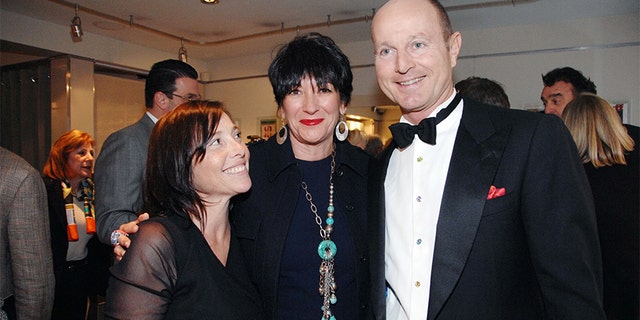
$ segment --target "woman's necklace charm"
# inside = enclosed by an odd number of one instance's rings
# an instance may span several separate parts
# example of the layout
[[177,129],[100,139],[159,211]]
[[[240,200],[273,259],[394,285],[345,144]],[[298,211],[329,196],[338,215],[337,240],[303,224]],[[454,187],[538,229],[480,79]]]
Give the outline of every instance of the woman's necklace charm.
[[323,260],[320,267],[320,283],[319,292],[324,298],[322,309],[323,313],[322,320],[336,320],[335,316],[332,313],[331,309],[331,305],[335,304],[337,300],[335,293],[337,286],[335,281],[333,264],[333,259],[329,260]]
[[330,240],[324,240],[319,244],[318,249],[318,253],[320,257],[321,258],[326,261],[334,258],[337,252],[337,248],[334,242]]

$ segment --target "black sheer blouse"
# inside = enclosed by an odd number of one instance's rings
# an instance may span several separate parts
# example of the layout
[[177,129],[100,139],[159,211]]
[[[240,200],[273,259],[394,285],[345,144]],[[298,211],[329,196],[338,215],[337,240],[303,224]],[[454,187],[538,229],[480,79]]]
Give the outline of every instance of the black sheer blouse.
[[156,217],[142,223],[123,259],[112,267],[105,311],[106,318],[134,319],[263,319],[261,306],[256,290],[249,280],[245,266],[232,230],[231,242],[226,266],[220,262],[210,248],[200,230],[190,221],[183,217],[174,214],[168,217]]

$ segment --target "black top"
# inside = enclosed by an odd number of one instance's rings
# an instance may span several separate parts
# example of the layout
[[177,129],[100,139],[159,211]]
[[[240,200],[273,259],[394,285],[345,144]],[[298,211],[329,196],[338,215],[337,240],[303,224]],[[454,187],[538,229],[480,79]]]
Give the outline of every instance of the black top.
[[640,288],[639,284],[640,268],[640,192],[639,188],[640,180],[639,171],[640,167],[639,156],[639,127],[626,125],[628,132],[635,142],[634,150],[625,156],[628,165],[618,165],[596,168],[589,162],[584,165],[592,190],[595,204],[599,236],[601,246],[603,265],[604,308],[609,319],[639,319]]
[[[306,193],[300,188],[297,205],[291,223],[285,244],[279,280],[280,286],[278,293],[276,313],[275,319],[317,319],[322,314],[319,310],[323,303],[323,298],[319,293],[319,268],[322,260],[317,252],[318,246],[322,239],[319,233],[320,228],[306,198]],[[331,306],[331,310],[337,319],[356,319],[358,312],[357,291],[355,275],[355,263],[352,258],[355,254],[344,211],[335,199],[335,194],[334,199],[334,207],[339,208],[334,213],[334,230],[331,235],[331,240],[337,245],[337,251],[334,263],[337,303]],[[307,185],[323,227],[326,225],[327,211],[329,196],[329,183],[331,156],[323,160],[311,162],[298,160],[297,164],[303,173],[303,180]]]
[[[318,292],[320,260],[316,250],[320,241],[319,228],[306,200],[300,201],[305,194],[301,189],[301,181],[306,180],[324,224],[327,212],[329,168],[328,162],[318,161],[324,172],[315,172],[315,162],[309,163],[310,169],[303,168],[303,163],[295,159],[289,139],[280,146],[273,137],[267,141],[251,145],[250,173],[253,186],[248,193],[238,196],[231,212],[231,218],[239,239],[252,281],[256,286],[261,297],[267,319],[280,319],[284,316],[294,319],[321,319],[322,298]],[[334,179],[335,230],[332,237],[337,246],[335,276],[338,286],[336,293],[338,303],[332,307],[338,319],[364,319],[368,310],[369,284],[367,241],[368,199],[368,177],[376,168],[377,162],[363,151],[345,142],[336,142],[336,165]],[[316,173],[322,187],[308,181],[312,173]],[[291,276],[298,272],[304,272],[296,276]]]
[[190,220],[174,214],[168,217],[155,217],[140,224],[140,228],[121,262],[114,265],[107,295],[105,314],[108,318],[151,319],[262,319],[262,312],[255,288],[250,284],[244,263],[240,255],[237,242],[232,234],[226,266],[221,263],[210,248],[201,232]]

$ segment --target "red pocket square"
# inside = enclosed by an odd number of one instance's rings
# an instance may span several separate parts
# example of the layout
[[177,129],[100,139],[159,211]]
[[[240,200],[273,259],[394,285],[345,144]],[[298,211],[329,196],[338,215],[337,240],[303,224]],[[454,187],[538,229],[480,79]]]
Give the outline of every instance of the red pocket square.
[[506,189],[504,188],[497,188],[493,185],[491,185],[487,196],[487,200],[489,200],[500,197],[505,195],[506,191]]

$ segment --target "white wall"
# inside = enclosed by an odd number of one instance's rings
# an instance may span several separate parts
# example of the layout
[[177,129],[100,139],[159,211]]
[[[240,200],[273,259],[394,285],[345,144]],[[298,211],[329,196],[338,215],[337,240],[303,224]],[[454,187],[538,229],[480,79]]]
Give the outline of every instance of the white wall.
[[[1,39],[17,43],[87,58],[142,70],[149,70],[154,62],[169,59],[177,59],[177,52],[165,52],[121,41],[95,34],[86,33],[81,42],[72,42],[69,33],[68,26],[63,26],[46,22],[4,10],[0,10],[0,19],[1,23],[0,34]],[[196,59],[189,59],[189,63],[200,72],[206,72],[206,63]]]
[[[522,108],[540,106],[539,96],[542,86],[540,75],[556,67],[571,66],[582,71],[596,83],[599,94],[611,102],[628,102],[630,123],[640,126],[640,25],[638,12],[623,16],[603,17],[543,24],[505,27],[481,30],[462,30],[463,46],[460,59],[454,73],[456,81],[473,75],[491,78],[504,84],[514,108]],[[199,70],[204,80],[210,79],[214,82],[204,86],[205,98],[223,100],[229,105],[234,116],[239,122],[244,135],[257,134],[258,118],[274,116],[275,106],[273,95],[265,74],[272,54],[262,54],[215,61],[189,60]],[[51,24],[9,12],[1,11],[1,22],[0,37],[5,40],[140,69],[147,69],[156,61],[175,57],[175,52],[163,52],[95,35],[84,37],[82,42],[73,43],[69,40],[67,27]],[[373,105],[390,104],[377,87],[370,40],[355,43],[339,44],[354,66],[354,86],[352,110],[364,110]],[[548,50],[585,46],[586,50],[552,52]],[[227,79],[258,76],[247,80],[221,81]],[[621,43],[629,46],[616,48],[606,47]],[[398,113],[388,112],[381,120],[389,114],[396,118]]]
[[[541,75],[557,67],[570,66],[580,70],[594,81],[600,95],[611,102],[627,102],[629,107],[629,123],[640,126],[640,28],[638,13],[629,15],[595,18],[536,25],[515,26],[473,31],[462,31],[463,47],[454,75],[454,82],[473,75],[494,79],[504,84],[514,109],[541,108],[540,93],[542,86]],[[246,76],[265,76],[258,79],[213,83],[206,86],[207,96],[226,101],[233,108],[243,109],[248,100],[253,102],[250,108],[233,114],[241,119],[243,134],[256,134],[257,118],[273,114],[276,106],[265,74],[272,55],[266,54],[210,62],[207,68],[210,72],[212,80],[221,80]],[[371,45],[369,41],[339,45],[350,58],[353,66],[361,66],[354,69],[354,87],[352,108],[389,103],[378,88],[375,78]],[[625,47],[607,48],[617,44],[625,44]],[[568,50],[582,46],[585,50]],[[390,112],[394,117],[398,113]]]
[[[474,75],[495,79],[503,84],[514,108],[523,109],[535,107],[542,108],[542,104],[539,98],[542,87],[541,75],[557,67],[570,66],[581,71],[596,84],[599,95],[613,103],[625,102],[629,103],[629,123],[640,125],[640,25],[637,15],[596,18],[573,21],[562,21],[552,24],[519,26],[462,32],[463,42],[461,57],[454,73],[456,81]],[[584,50],[570,50],[565,48],[578,48],[584,46]],[[497,54],[489,57],[473,57],[488,54]],[[627,44],[622,47],[612,47],[618,44]]]
[[97,156],[99,154],[103,143],[110,134],[139,120],[146,111],[144,93],[144,81],[140,80],[124,79],[125,78],[95,74],[95,86],[96,90],[95,99],[95,133],[93,136],[96,141],[95,151]]

